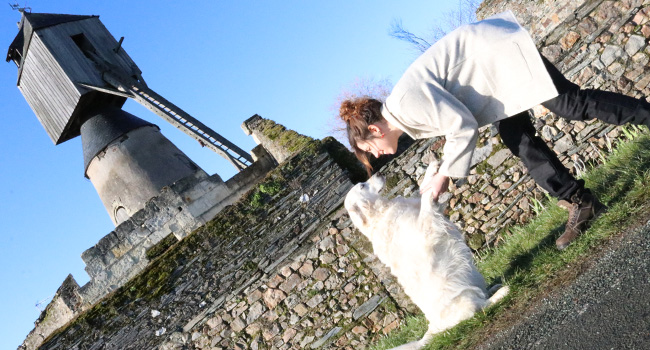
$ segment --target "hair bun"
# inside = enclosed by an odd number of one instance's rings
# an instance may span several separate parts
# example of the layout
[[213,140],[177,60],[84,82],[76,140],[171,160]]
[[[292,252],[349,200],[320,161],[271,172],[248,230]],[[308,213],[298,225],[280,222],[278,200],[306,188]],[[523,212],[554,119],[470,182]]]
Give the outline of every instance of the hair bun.
[[350,120],[356,116],[357,112],[357,105],[354,101],[350,100],[346,100],[341,103],[339,114],[340,118],[348,124]]

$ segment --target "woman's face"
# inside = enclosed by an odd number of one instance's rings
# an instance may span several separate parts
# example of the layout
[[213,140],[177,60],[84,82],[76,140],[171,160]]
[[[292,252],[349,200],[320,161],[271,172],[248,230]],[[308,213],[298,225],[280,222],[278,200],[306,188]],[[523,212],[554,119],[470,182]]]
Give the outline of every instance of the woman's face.
[[378,124],[372,124],[368,126],[373,138],[366,140],[356,142],[358,148],[366,152],[373,154],[374,157],[377,158],[385,154],[394,154],[397,149],[399,136],[401,135],[401,131],[397,133],[384,125]]

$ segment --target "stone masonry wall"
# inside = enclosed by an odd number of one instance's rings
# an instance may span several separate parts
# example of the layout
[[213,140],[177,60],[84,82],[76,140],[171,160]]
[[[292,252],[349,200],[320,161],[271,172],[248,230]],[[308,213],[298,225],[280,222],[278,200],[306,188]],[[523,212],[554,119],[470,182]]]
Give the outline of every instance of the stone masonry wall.
[[283,163],[237,204],[226,208],[207,224],[176,244],[150,264],[147,269],[45,342],[41,349],[279,349],[332,348],[357,349],[395,328],[405,315],[416,311],[383,265],[371,253],[370,244],[353,229],[341,206],[344,196],[352,185],[348,173],[336,164],[341,161],[331,156],[341,145],[329,139],[310,142],[305,150]]
[[573,17],[581,18],[585,16],[585,11],[589,12],[593,6],[597,6],[600,1],[584,0],[484,0],[479,7],[476,14],[478,19],[483,19],[492,15],[509,10],[513,12],[521,25],[527,29],[536,43],[543,43],[542,39],[564,23],[568,18]]
[[[82,259],[86,265],[85,269],[90,278],[89,282],[80,288],[71,276],[63,282],[62,288],[74,289],[74,293],[57,294],[47,307],[22,345],[24,349],[36,349],[44,338],[110,293],[123,285],[146,268],[152,257],[152,251],[162,242],[168,245],[181,239],[210,220],[225,207],[235,202],[270,170],[275,166],[275,161],[258,146],[253,152],[258,155],[255,163],[224,183],[218,175],[207,177],[199,175],[188,177],[162,189],[159,195],[149,200],[144,208],[119,225],[95,245],[82,253]],[[68,300],[73,296],[80,300]],[[74,304],[74,309],[68,306]]]
[[176,241],[181,239],[210,220],[225,207],[235,202],[274,166],[270,158],[263,158],[224,183],[217,174],[206,178],[186,178],[162,189],[160,195],[149,200],[144,209],[138,212],[82,254],[82,258],[86,264],[85,270],[91,278],[90,282],[82,287],[80,291],[86,306],[92,305],[104,296],[121,286],[143,270],[149,263],[148,251],[166,237],[173,235]]

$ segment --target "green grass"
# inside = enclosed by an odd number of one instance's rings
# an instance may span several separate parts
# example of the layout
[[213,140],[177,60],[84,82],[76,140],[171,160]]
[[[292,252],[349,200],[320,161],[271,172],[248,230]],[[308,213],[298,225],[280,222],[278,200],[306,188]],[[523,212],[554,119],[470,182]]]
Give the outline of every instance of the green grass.
[[[630,128],[624,135],[632,141],[621,144],[606,157],[604,163],[590,170],[583,178],[598,197],[609,206],[609,210],[597,220],[585,234],[563,251],[555,249],[555,240],[563,231],[567,216],[567,211],[557,206],[555,200],[550,200],[542,206],[537,202],[537,217],[525,227],[516,227],[501,233],[503,239],[498,246],[482,253],[476,257],[477,265],[489,284],[502,283],[510,286],[511,290],[508,296],[499,304],[476,314],[473,318],[436,337],[425,349],[464,349],[476,344],[490,333],[507,326],[535,300],[575,279],[584,268],[585,261],[597,254],[598,248],[617,235],[648,220],[648,211],[643,209],[650,204],[650,137],[647,131],[639,132],[639,128]],[[409,318],[395,331],[369,348],[377,350],[390,348],[420,338],[426,330],[427,323],[422,315]]]

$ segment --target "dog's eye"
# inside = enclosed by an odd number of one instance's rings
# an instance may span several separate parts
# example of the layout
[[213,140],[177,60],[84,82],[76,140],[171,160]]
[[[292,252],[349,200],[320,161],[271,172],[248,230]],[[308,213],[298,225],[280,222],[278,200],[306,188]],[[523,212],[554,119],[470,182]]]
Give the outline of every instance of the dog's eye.
[[360,186],[361,189],[364,189],[366,187],[366,183],[361,183]]

